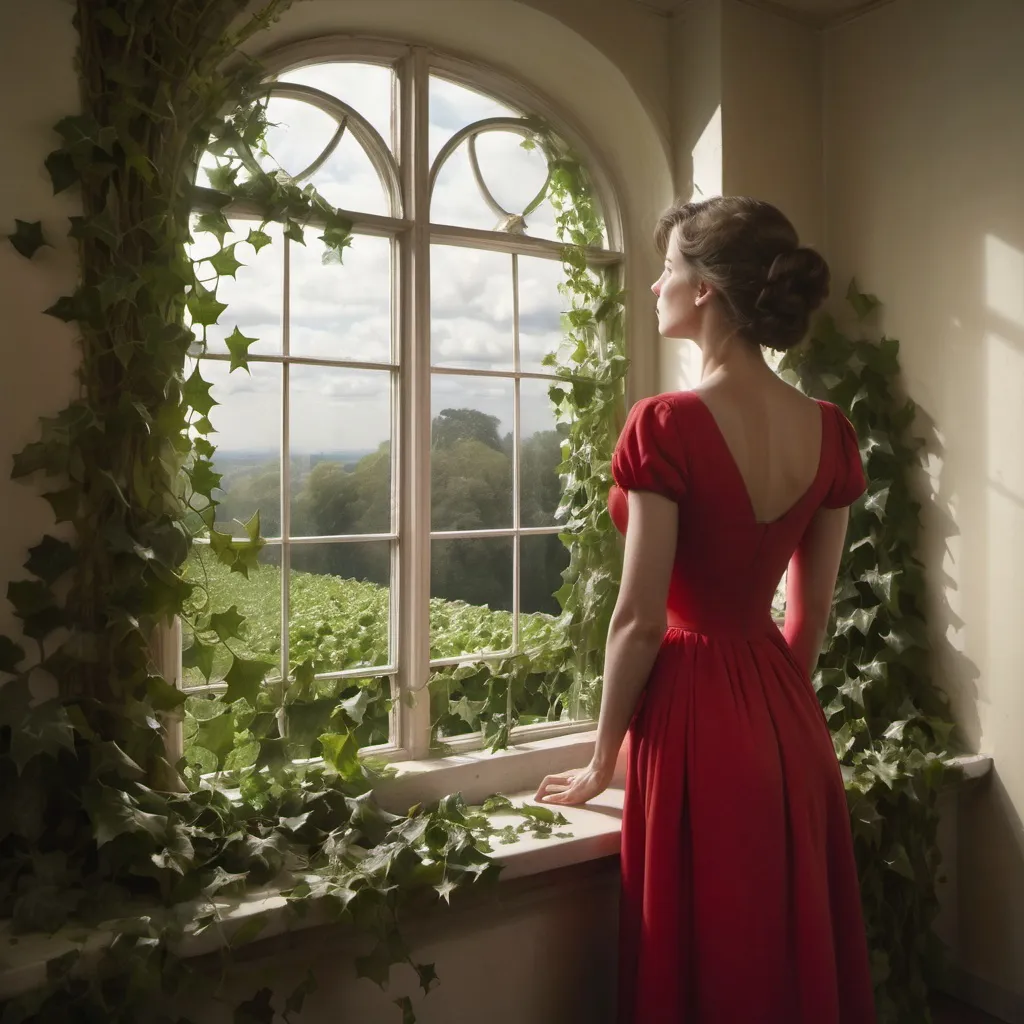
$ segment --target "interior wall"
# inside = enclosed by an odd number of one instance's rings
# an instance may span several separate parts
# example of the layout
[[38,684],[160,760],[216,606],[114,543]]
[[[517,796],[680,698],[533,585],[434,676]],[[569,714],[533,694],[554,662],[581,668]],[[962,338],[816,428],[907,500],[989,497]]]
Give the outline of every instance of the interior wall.
[[79,212],[73,192],[55,197],[42,161],[61,141],[51,128],[59,119],[79,110],[78,82],[73,62],[78,37],[71,24],[73,6],[60,0],[36,0],[31,4],[0,4],[0,93],[7,99],[0,107],[0,132],[4,156],[0,163],[0,235],[14,230],[14,220],[42,221],[44,233],[53,246],[39,250],[30,263],[0,237],[0,308],[5,310],[0,335],[0,516],[0,634],[19,635],[17,623],[5,598],[7,580],[23,577],[22,566],[29,546],[38,543],[44,531],[54,531],[54,518],[49,505],[38,496],[46,488],[10,480],[13,454],[38,437],[38,417],[57,414],[75,394],[78,352],[72,327],[39,312],[74,289],[77,276],[76,251],[67,239],[68,217]]
[[777,205],[792,221],[804,245],[819,246],[823,244],[824,214],[822,119],[822,36],[818,30],[736,0],[724,0],[722,8],[723,92],[723,179],[725,194],[754,196]]
[[393,1003],[401,996],[411,997],[419,1024],[461,1024],[485,1020],[494,1024],[613,1024],[616,1018],[618,858],[614,857],[539,876],[500,883],[488,894],[455,894],[451,908],[440,905],[403,927],[403,935],[416,962],[433,964],[440,982],[424,997],[411,966],[396,967],[386,990],[356,975],[355,958],[370,951],[337,925],[261,941],[236,953],[231,971],[224,975],[219,955],[197,962],[201,977],[217,988],[215,998],[210,998],[208,986],[194,980],[173,1010],[200,1024],[232,1024],[235,1006],[266,986],[274,992],[274,1005],[280,1010],[288,994],[312,972],[318,988],[307,998],[301,1017],[303,1024],[334,1024],[340,1020],[371,1024],[394,1024],[402,1014]]
[[826,249],[840,282],[856,274],[862,287],[882,298],[881,327],[900,341],[907,389],[920,408],[918,427],[929,438],[927,471],[922,490],[936,681],[947,691],[966,746],[994,755],[994,775],[961,808],[958,851],[957,983],[971,999],[1008,1020],[1024,1020],[1024,746],[1019,740],[1024,726],[1024,634],[1019,623],[1024,610],[1024,240],[1024,71],[1019,44],[1024,35],[1024,6],[1016,0],[899,0],[826,34],[824,110],[826,189]]

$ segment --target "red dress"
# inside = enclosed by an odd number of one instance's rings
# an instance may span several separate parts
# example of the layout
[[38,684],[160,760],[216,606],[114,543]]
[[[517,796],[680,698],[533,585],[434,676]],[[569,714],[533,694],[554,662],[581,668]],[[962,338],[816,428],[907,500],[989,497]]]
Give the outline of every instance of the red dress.
[[797,663],[769,613],[775,589],[816,509],[849,505],[865,488],[855,431],[837,407],[821,402],[822,438],[818,470],[812,485],[788,512],[769,524],[758,523],[738,468],[708,407],[691,391],[645,398],[632,409],[614,455],[610,513],[620,532],[627,527],[626,489],[655,491],[678,503],[678,540],[668,599],[668,630],[631,724],[621,850],[620,1024],[872,1024],[876,1016],[844,785],[826,722],[807,674]]

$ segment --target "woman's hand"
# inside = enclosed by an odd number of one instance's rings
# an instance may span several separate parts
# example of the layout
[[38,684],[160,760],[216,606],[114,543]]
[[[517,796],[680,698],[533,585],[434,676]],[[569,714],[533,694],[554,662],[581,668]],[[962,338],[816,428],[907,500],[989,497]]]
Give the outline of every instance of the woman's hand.
[[535,796],[537,802],[570,806],[581,805],[599,795],[611,784],[612,770],[599,770],[592,764],[584,768],[547,776],[541,783]]

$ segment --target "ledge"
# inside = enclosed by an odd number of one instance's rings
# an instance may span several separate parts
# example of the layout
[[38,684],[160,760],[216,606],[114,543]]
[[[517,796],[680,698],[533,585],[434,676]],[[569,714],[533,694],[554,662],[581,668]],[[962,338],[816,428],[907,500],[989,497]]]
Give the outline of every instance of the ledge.
[[[614,785],[585,807],[558,808],[570,822],[561,828],[572,837],[540,839],[528,834],[507,845],[495,844],[493,859],[502,867],[501,882],[532,876],[618,855],[623,795],[622,785]],[[174,952],[191,958],[214,952],[235,941],[237,945],[330,923],[330,917],[313,905],[300,918],[276,889],[253,890],[242,896],[215,899],[212,904],[220,913],[220,921],[198,933],[187,933]],[[47,961],[76,949],[87,959],[102,952],[114,934],[107,928],[66,927],[52,935],[32,934],[12,937],[9,922],[0,923],[0,1001],[44,985]],[[427,779],[448,793],[447,784],[458,779],[469,784],[458,787],[470,802],[477,802],[501,787],[488,788],[491,772],[485,754],[472,753],[427,763],[406,763],[398,777],[385,783],[380,798],[383,805],[404,814],[414,784],[416,799],[425,799],[423,783]],[[580,749],[588,737],[570,736],[557,741],[543,740],[544,749],[533,753],[546,755],[544,771],[562,771],[562,765],[549,761],[553,744],[557,760],[567,759],[566,767],[578,767]],[[952,758],[950,763],[961,769],[963,783],[974,781],[990,773],[993,762],[988,755],[965,755]],[[504,792],[516,803],[532,802],[533,788],[515,793]],[[497,825],[518,824],[524,818],[511,814],[494,815]],[[529,755],[521,770],[531,774],[537,767]],[[516,759],[532,752],[519,750],[506,756]],[[247,938],[236,937],[243,925]]]

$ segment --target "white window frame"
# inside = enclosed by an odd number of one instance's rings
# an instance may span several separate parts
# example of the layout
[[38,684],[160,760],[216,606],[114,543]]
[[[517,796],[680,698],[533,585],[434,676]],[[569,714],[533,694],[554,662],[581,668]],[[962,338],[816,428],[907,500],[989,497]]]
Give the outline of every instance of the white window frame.
[[[520,235],[429,223],[432,184],[450,145],[441,148],[432,171],[429,152],[429,78],[432,73],[475,89],[545,119],[587,163],[604,221],[608,248],[588,252],[594,266],[625,265],[622,222],[609,180],[587,143],[546,98],[504,75],[424,46],[346,36],[325,36],[280,48],[260,58],[271,75],[331,59],[389,66],[396,75],[395,119],[398,194],[390,195],[393,217],[342,211],[353,223],[353,232],[394,238],[392,318],[398,341],[397,364],[360,364],[349,360],[330,361],[333,366],[393,371],[392,416],[393,523],[398,531],[359,539],[389,540],[400,549],[392,561],[392,664],[326,673],[327,678],[393,676],[395,688],[389,743],[364,748],[362,753],[393,762],[422,795],[424,790],[461,788],[468,796],[475,790],[513,789],[539,772],[582,764],[594,745],[594,721],[544,723],[513,728],[509,738],[510,749],[493,758],[484,752],[480,732],[443,741],[456,757],[431,757],[429,671],[440,666],[509,656],[507,650],[431,661],[429,636],[430,558],[431,540],[461,537],[514,537],[513,646],[518,643],[519,536],[558,533],[559,527],[522,528],[516,500],[511,528],[470,532],[431,531],[430,425],[432,368],[430,350],[430,245],[459,245],[511,254],[515,276],[518,255],[560,258],[562,243]],[[547,375],[519,370],[517,342],[513,371],[445,370],[441,372],[514,379],[514,488],[519,486],[519,391],[521,379],[550,379]],[[179,623],[158,646],[160,661],[169,678],[181,679],[181,632]],[[288,535],[289,469],[285,447],[281,462],[282,538]],[[274,361],[283,365],[283,413],[287,443],[288,367],[293,360],[286,345]],[[287,666],[288,606],[282,598],[282,665]],[[181,755],[181,726],[169,722],[169,741]],[[287,551],[294,542],[282,541],[282,574],[287,573]],[[224,210],[229,217],[247,213],[237,204]],[[515,291],[514,330],[518,341],[518,295]],[[287,297],[288,259],[285,255],[284,270]]]

